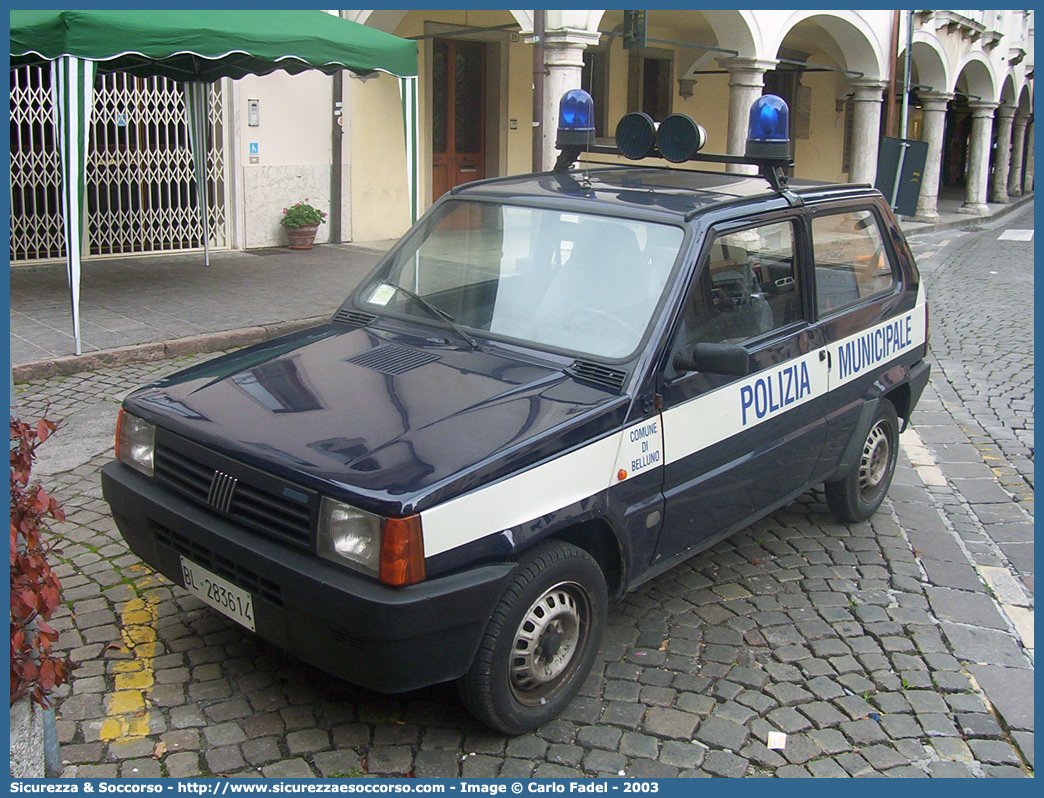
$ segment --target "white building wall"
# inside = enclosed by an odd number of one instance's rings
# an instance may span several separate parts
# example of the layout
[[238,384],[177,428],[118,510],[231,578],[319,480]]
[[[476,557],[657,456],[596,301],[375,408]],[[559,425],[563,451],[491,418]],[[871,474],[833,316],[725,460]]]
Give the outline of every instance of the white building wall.
[[[329,214],[332,146],[331,126],[332,78],[315,70],[292,76],[281,72],[265,76],[248,76],[238,81],[236,116],[239,129],[238,162],[242,171],[243,243],[246,248],[280,246],[288,242],[279,221],[285,207],[303,200]],[[259,101],[259,125],[248,125],[248,103],[251,99]],[[345,193],[342,218],[350,222],[350,193]],[[320,226],[317,242],[329,241],[329,223]],[[252,162],[251,144],[257,144],[256,163]],[[345,186],[349,183],[348,170],[345,166]],[[349,228],[342,223],[342,238]]]

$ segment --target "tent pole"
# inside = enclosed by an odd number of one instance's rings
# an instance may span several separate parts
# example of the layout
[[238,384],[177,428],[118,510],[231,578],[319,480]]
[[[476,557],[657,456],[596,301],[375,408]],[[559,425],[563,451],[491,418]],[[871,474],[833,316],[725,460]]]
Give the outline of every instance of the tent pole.
[[80,296],[81,260],[83,243],[84,195],[87,150],[93,107],[93,89],[95,66],[93,61],[70,56],[62,56],[51,62],[53,111],[58,132],[62,171],[62,196],[74,342],[76,355],[82,354],[80,319]]
[[201,81],[192,81],[182,84],[188,125],[190,151],[196,183],[197,204],[200,211],[203,244],[205,259],[205,266],[209,267],[209,194],[207,187],[208,142],[207,131],[209,112],[209,84]]
[[406,151],[407,183],[411,225],[416,222],[419,217],[419,191],[418,184],[419,174],[417,144],[417,76],[399,78],[399,86],[402,105]]

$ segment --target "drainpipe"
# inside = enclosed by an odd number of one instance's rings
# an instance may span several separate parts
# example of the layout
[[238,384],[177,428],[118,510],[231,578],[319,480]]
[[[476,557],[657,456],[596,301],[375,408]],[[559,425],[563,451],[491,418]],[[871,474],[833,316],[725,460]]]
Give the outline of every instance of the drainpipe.
[[332,155],[329,223],[330,227],[330,243],[341,243],[341,221],[342,211],[341,206],[343,186],[342,161],[343,127],[343,71],[339,71],[333,75],[332,96]]
[[[343,130],[343,69],[333,74],[332,78],[331,177],[330,190],[329,243],[341,243],[341,226],[343,185],[342,162]],[[336,12],[339,17],[344,18],[344,12],[340,10]]]
[[[893,137],[896,135],[895,122],[895,94],[900,22],[900,11],[896,9],[893,13],[893,20],[889,69],[888,92],[888,103],[886,107],[885,122],[885,135]],[[907,60],[910,57],[908,53]]]
[[907,146],[905,142],[908,127],[908,106],[912,67],[912,36],[913,10],[907,12],[907,29],[905,67],[902,104],[901,108],[899,138],[904,142],[900,146],[900,150],[890,204],[894,212],[896,208],[900,182],[905,159]]
[[533,63],[532,158],[532,172],[540,172],[544,170],[543,161],[544,91],[545,75],[544,52],[545,20],[545,10],[534,10],[533,51]]

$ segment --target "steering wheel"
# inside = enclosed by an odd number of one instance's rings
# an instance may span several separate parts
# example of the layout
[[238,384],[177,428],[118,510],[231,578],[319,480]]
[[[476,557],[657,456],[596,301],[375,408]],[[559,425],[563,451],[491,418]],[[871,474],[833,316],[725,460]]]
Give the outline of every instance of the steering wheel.
[[628,333],[633,336],[635,341],[641,340],[641,333],[637,331],[629,324],[623,320],[605,311],[594,308],[585,308],[580,310],[574,315],[573,320],[581,320],[586,317],[591,317],[603,320],[607,320]]

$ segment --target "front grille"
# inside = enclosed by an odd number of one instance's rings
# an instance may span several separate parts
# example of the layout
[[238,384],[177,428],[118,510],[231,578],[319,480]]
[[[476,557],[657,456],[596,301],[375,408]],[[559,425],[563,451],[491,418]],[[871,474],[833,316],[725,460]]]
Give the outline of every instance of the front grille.
[[[253,469],[238,467],[230,461],[217,467],[204,464],[200,459],[187,451],[178,451],[157,441],[154,463],[155,479],[166,487],[179,495],[229,519],[238,526],[303,548],[312,549],[312,510],[310,506],[291,500],[260,483],[267,481],[276,486],[275,478],[259,479]],[[307,499],[307,493],[292,487],[291,492]]]
[[256,572],[215,553],[206,546],[150,519],[149,526],[158,542],[195,563],[252,594],[261,597],[277,606],[282,607],[281,588],[278,583],[260,576]]

